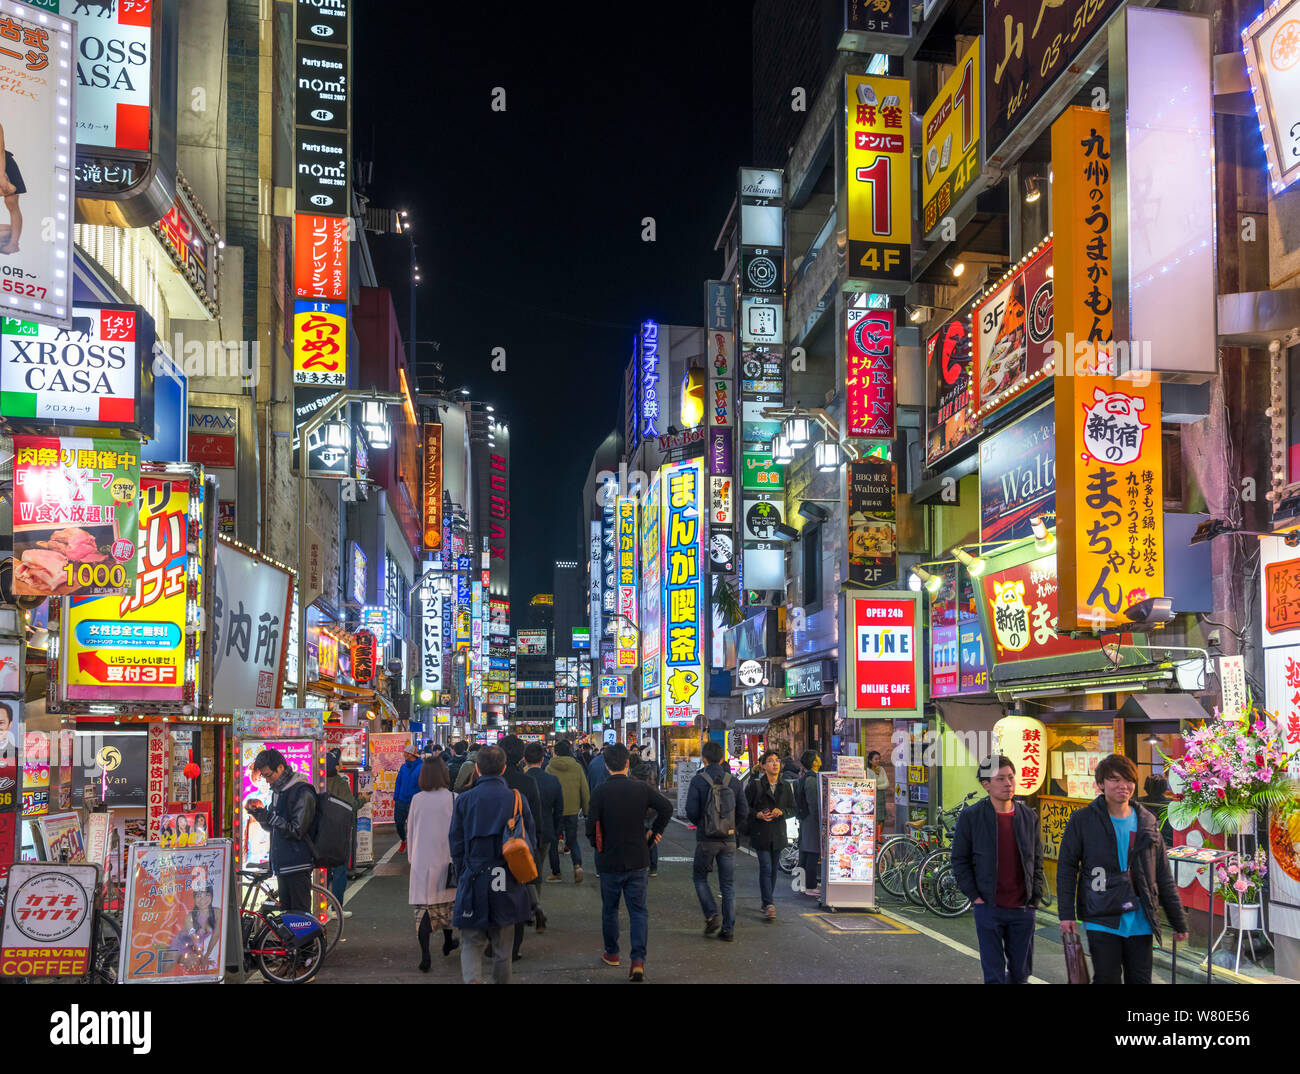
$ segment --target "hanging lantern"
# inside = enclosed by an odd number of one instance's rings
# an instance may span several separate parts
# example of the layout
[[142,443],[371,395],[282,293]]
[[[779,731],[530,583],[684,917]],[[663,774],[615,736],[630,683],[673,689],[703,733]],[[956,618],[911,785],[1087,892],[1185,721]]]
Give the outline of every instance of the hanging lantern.
[[377,657],[377,641],[375,635],[366,629],[355,634],[351,648],[352,676],[357,683],[368,683],[374,680]]
[[193,749],[188,750],[188,761],[181,772],[186,780],[197,780],[201,774],[201,767],[193,761]]
[[704,369],[693,365],[684,375],[681,386],[681,422],[684,429],[697,428],[703,422],[705,410],[705,378]]

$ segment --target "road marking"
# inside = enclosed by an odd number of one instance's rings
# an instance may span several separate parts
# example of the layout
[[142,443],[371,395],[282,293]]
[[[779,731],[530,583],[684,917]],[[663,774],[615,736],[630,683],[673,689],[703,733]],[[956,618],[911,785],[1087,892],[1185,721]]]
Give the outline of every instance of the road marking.
[[[368,882],[374,874],[373,868],[362,878],[347,888],[342,903],[345,907]],[[382,865],[387,864],[396,854],[400,844],[395,843],[377,864]]]
[[[910,921],[904,922],[893,914],[882,912],[882,916],[888,918],[936,941],[951,949],[966,955],[978,961],[980,957],[979,952],[917,922]],[[1046,984],[1049,982],[1032,975],[1029,979],[1029,984]]]
[[[756,852],[749,848],[742,845],[737,848],[741,852],[747,854],[752,857],[757,857]],[[677,823],[691,830],[694,830],[693,826],[675,816],[671,818],[673,822]],[[685,860],[694,860],[692,859],[682,859]],[[674,859],[665,859],[669,861]]]

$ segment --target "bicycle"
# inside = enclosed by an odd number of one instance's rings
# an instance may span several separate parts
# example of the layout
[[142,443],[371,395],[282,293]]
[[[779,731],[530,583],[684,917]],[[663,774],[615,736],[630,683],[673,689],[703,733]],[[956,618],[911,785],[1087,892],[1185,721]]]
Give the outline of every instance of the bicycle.
[[[343,936],[345,921],[342,905],[329,889],[313,881],[311,888],[312,907],[316,907],[324,902],[324,910],[314,910],[313,915],[320,923],[326,939],[326,953],[331,952]],[[271,909],[278,908],[278,892],[270,886],[271,873],[250,871],[240,875],[254,878],[254,885],[263,896],[262,904],[269,903]]]
[[790,876],[798,865],[799,857],[800,823],[796,818],[787,818],[787,834],[788,844],[779,852],[777,864],[782,873]]
[[920,895],[926,908],[940,917],[953,918],[960,916],[971,908],[972,902],[961,890],[957,883],[955,872],[950,862],[945,862],[936,869],[930,881],[919,886]]
[[959,805],[940,814],[938,824],[928,824],[922,821],[908,821],[909,833],[892,836],[883,843],[877,853],[877,879],[883,889],[895,897],[906,897],[920,905],[919,894],[913,898],[907,894],[911,891],[909,880],[914,869],[931,853],[942,848],[950,841],[956,825],[956,818],[971,801],[979,797],[978,792],[970,792]]
[[109,910],[103,907],[102,893],[100,904],[95,907],[90,957],[87,968],[79,980],[80,984],[117,984],[121,947],[122,928],[120,913]]
[[255,966],[266,980],[272,983],[304,983],[316,975],[326,956],[327,946],[321,923],[313,916],[281,912],[277,906],[268,907],[269,900],[265,900],[255,909],[251,906],[253,893],[262,890],[261,883],[271,874],[240,871],[238,875],[253,882],[244,885],[240,908],[240,919],[245,971]]

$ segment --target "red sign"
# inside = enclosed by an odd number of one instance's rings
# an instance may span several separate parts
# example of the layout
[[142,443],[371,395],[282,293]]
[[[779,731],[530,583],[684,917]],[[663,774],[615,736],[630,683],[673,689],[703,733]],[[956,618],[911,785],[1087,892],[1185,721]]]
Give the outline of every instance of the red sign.
[[1003,663],[1099,651],[1097,639],[1072,640],[1056,633],[1058,586],[1056,556],[1052,555],[985,576],[981,581],[989,612],[994,663]]
[[236,440],[234,436],[203,434],[192,434],[188,436],[187,448],[189,461],[213,468],[234,468],[236,464]]
[[348,301],[348,231],[349,219],[303,214],[295,215],[294,252],[294,297],[343,302]]
[[148,731],[147,816],[147,832],[149,841],[158,841],[160,834],[162,817],[166,811],[168,773],[168,729],[166,723],[149,723]]
[[428,551],[441,549],[443,519],[442,515],[443,503],[443,448],[442,425],[437,423],[426,423],[423,428],[424,438],[423,495],[423,544]]
[[374,680],[377,653],[377,640],[371,632],[363,630],[355,635],[351,650],[352,677],[358,683],[368,683]]
[[894,313],[888,310],[848,309],[847,316],[846,380],[847,436],[854,437],[892,440],[895,436]]
[[1054,315],[1052,269],[1052,248],[1049,242],[1018,265],[974,305],[972,311],[976,374],[973,385],[973,410],[982,418],[1031,387],[1050,372],[1047,363],[1052,353]]
[[855,674],[854,681],[855,696],[849,708],[860,710],[915,710],[920,708],[917,651],[920,644],[915,602],[911,600],[859,599],[852,602]]
[[1276,633],[1300,627],[1300,558],[1266,564],[1265,569],[1265,628],[1270,633]]

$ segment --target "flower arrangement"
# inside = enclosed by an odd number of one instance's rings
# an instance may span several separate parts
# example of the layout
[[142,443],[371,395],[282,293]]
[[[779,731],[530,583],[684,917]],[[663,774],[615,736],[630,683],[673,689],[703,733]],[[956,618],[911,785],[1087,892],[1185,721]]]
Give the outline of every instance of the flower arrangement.
[[1267,874],[1267,856],[1264,850],[1258,850],[1254,856],[1237,855],[1215,867],[1218,892],[1226,902],[1242,905],[1258,905],[1261,901],[1263,879]]
[[1237,718],[1227,718],[1217,711],[1202,727],[1184,734],[1185,752],[1181,758],[1169,761],[1170,771],[1182,780],[1182,799],[1169,805],[1168,814],[1179,825],[1189,824],[1204,810],[1209,810],[1215,823],[1230,831],[1242,832],[1253,814],[1286,804],[1294,792],[1287,775],[1287,754],[1281,726],[1273,716],[1248,702]]

